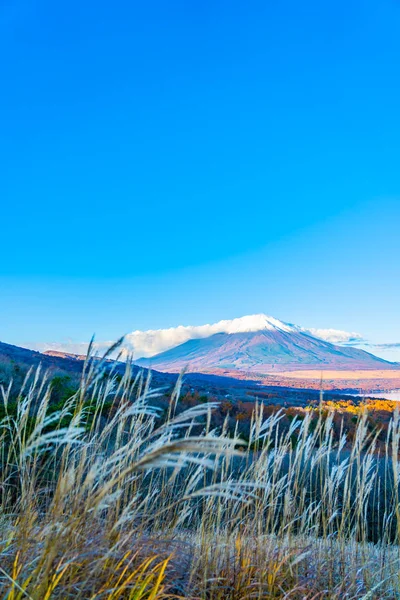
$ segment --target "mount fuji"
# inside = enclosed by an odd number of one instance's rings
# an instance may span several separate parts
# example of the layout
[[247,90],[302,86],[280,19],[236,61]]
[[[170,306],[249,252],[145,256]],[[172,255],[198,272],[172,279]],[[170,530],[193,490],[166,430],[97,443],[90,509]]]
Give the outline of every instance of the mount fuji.
[[142,358],[135,361],[138,365],[168,372],[178,372],[185,368],[191,372],[214,372],[222,369],[262,374],[274,371],[317,369],[358,370],[389,369],[398,366],[363,350],[349,346],[340,346],[318,337],[318,329],[314,336],[310,331],[263,314],[257,314],[218,323],[215,331],[210,325],[210,335],[203,334],[149,358]]

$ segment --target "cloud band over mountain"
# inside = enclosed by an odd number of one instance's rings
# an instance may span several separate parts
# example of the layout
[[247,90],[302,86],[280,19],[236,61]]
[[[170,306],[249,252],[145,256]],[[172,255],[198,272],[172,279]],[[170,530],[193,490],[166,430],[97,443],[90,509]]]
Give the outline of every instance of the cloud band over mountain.
[[[137,330],[126,335],[124,346],[126,352],[132,354],[134,358],[143,357],[150,357],[184,343],[189,340],[206,338],[217,333],[233,333],[257,331],[267,328],[277,327],[284,331],[290,331],[294,329],[339,345],[356,345],[362,342],[362,336],[358,333],[332,329],[301,328],[264,315],[252,315],[230,320],[222,320],[216,323],[197,326],[179,326],[162,329],[141,331]],[[55,342],[35,344],[29,344],[30,348],[42,351],[53,350],[77,354],[85,354],[88,347],[88,342],[75,343],[67,341],[59,343]],[[95,342],[95,350],[100,353],[110,346],[111,342]]]

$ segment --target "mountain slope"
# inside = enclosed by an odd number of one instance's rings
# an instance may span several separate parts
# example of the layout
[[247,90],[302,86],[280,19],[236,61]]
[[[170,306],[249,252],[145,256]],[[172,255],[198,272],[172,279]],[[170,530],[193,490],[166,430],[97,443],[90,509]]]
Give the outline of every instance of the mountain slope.
[[[338,369],[376,369],[393,368],[393,364],[366,352],[349,346],[338,346],[306,333],[298,327],[258,314],[258,321],[244,322],[233,333],[217,333],[206,338],[192,339],[176,347],[148,359],[140,359],[135,363],[163,371],[176,372],[187,366],[189,371],[208,372],[217,369],[237,370],[258,373],[268,372],[272,369],[282,370],[287,369],[333,368]],[[253,330],[258,326],[258,330]]]
[[74,357],[52,356],[35,351],[10,344],[0,342],[0,364],[5,365],[18,366],[27,369],[41,366],[43,370],[49,370],[53,373],[63,372],[75,373],[79,374],[82,369],[82,364]]

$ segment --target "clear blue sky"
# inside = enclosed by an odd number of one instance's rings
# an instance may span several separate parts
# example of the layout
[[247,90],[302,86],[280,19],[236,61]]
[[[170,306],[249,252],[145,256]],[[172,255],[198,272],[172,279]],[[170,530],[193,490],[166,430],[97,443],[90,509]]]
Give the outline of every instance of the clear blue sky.
[[1,229],[0,296],[0,339],[15,343],[66,339],[85,340],[95,331],[99,339],[110,339],[133,329],[204,323],[261,311],[300,325],[358,330],[381,341],[400,341],[399,297],[400,288],[400,3],[396,0],[318,0],[178,2],[2,0],[0,7],[0,170]]

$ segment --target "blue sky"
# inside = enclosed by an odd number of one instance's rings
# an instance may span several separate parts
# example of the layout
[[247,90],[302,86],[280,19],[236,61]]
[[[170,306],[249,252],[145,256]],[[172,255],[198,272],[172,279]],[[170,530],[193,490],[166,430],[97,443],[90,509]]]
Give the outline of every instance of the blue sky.
[[400,4],[394,0],[207,2],[159,2],[4,0],[0,6],[1,91],[0,176],[2,260],[0,266],[0,339],[14,343],[68,339],[87,340],[94,331],[100,339],[111,339],[131,330],[203,323],[260,311],[308,327],[332,327],[359,332],[376,341],[400,342],[399,296],[400,292],[400,76]]

